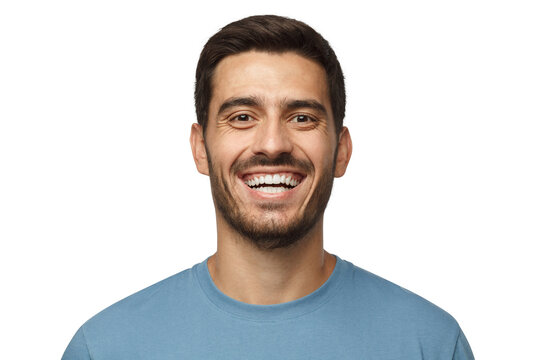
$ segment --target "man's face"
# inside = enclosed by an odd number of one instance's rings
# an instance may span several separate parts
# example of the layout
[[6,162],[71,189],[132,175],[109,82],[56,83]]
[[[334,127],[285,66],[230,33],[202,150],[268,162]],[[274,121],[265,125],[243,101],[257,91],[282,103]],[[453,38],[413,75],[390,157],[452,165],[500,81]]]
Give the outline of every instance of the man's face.
[[[192,135],[192,147],[199,171],[210,176],[213,196],[217,212],[234,230],[263,250],[289,246],[307,234],[321,218],[332,189],[333,177],[343,175],[350,154],[343,155],[343,146],[338,146],[324,69],[317,63],[291,52],[279,54],[251,51],[224,58],[216,67],[213,80],[213,95],[210,103],[207,127],[203,139],[201,128],[194,124]],[[336,156],[340,159],[336,168]]]

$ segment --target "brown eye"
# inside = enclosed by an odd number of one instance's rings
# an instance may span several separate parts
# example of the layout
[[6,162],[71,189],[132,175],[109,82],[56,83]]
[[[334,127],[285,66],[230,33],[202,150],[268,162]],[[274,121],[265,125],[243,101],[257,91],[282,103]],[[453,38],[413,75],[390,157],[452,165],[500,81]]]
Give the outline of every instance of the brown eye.
[[249,115],[245,114],[241,114],[232,119],[235,120],[243,122],[248,121],[252,118]]
[[245,129],[250,128],[256,124],[256,119],[252,116],[248,114],[243,113],[239,113],[241,114],[231,116],[228,121],[229,125],[235,128],[240,129]]
[[299,123],[314,122],[314,119],[309,116],[305,115],[297,115],[292,118],[291,122]]

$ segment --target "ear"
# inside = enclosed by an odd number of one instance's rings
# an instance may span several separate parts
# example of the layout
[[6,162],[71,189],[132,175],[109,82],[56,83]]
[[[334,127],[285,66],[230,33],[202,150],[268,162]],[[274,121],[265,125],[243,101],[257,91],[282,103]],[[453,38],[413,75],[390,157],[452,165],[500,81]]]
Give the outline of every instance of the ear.
[[209,175],[208,164],[208,159],[204,141],[203,131],[201,125],[194,123],[191,128],[190,141],[193,156],[197,169],[200,173],[205,175]]
[[342,176],[345,174],[350,158],[352,154],[352,142],[350,134],[348,128],[344,126],[341,131],[338,142],[337,149],[336,163],[334,175],[337,178]]

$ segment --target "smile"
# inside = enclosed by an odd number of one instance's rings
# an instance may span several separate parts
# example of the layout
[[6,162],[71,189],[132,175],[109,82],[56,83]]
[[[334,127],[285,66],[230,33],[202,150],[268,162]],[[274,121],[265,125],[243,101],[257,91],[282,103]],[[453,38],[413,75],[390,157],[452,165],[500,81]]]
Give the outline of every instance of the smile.
[[285,173],[278,173],[274,174],[249,174],[244,177],[244,183],[252,189],[256,191],[267,193],[277,193],[289,191],[296,187],[302,180],[301,176],[295,174]]

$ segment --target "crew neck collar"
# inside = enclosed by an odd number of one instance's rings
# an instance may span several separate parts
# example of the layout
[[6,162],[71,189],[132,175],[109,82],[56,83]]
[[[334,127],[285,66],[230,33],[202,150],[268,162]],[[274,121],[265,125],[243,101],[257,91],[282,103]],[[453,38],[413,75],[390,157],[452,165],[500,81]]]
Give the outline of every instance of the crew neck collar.
[[194,266],[194,270],[200,286],[207,298],[211,303],[222,311],[226,312],[233,316],[255,321],[275,321],[289,319],[301,316],[310,312],[314,311],[325,304],[339,289],[345,268],[345,262],[337,256],[333,255],[336,257],[336,263],[332,273],[323,285],[313,292],[305,296],[293,301],[271,305],[257,305],[245,303],[234,299],[228,296],[219,290],[214,283],[210,275],[208,268],[208,257],[205,261]]

